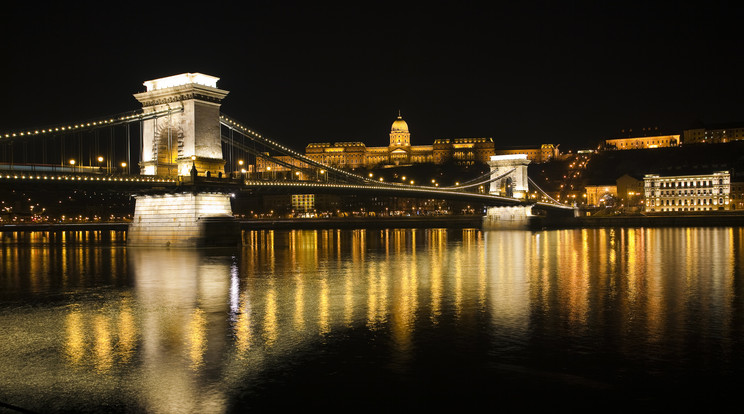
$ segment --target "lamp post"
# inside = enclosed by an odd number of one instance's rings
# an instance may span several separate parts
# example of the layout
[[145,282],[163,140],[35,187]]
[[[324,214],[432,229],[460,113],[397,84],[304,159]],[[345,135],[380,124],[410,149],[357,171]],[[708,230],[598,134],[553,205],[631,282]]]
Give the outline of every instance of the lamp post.
[[75,171],[75,167],[76,161],[73,159],[72,158],[69,162],[72,168],[72,172],[74,173]]
[[128,173],[126,169],[127,165],[126,161],[121,163],[122,170],[122,174],[126,174]]
[[101,164],[104,160],[105,159],[101,156],[99,156],[97,157],[99,173],[103,171],[101,165]]
[[241,180],[243,177],[242,175],[244,171],[243,167],[244,163],[244,161],[243,160],[238,160],[239,169],[241,173]]

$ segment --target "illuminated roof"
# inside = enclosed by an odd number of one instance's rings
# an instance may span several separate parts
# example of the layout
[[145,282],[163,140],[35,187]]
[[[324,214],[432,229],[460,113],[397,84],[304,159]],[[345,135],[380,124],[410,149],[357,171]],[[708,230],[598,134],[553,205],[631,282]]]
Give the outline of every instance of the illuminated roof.
[[391,133],[397,132],[401,132],[408,133],[409,131],[407,123],[405,122],[399,114],[397,118],[393,123],[391,127]]
[[147,81],[142,84],[147,88],[148,93],[150,91],[185,85],[192,84],[197,84],[215,88],[217,88],[216,84],[219,78],[199,73],[186,73]]
[[490,157],[490,161],[508,160],[527,159],[527,154],[510,154],[508,155],[495,155]]

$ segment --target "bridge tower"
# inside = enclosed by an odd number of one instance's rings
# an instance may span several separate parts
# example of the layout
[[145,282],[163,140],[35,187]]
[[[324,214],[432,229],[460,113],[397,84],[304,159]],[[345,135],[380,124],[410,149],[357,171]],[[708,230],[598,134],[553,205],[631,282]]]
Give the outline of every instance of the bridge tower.
[[532,215],[532,205],[527,203],[528,199],[528,176],[527,167],[530,162],[525,154],[513,154],[509,155],[491,156],[489,163],[491,170],[491,177],[495,178],[511,172],[503,177],[490,183],[489,194],[525,200],[525,205],[488,207],[484,219],[484,228],[525,228],[529,226]]
[[216,87],[218,78],[198,73],[187,73],[144,82],[148,91],[133,95],[142,103],[145,114],[154,113],[165,114],[145,120],[143,127],[143,148],[140,166],[142,175],[178,176],[181,183],[177,190],[157,190],[135,196],[135,213],[127,234],[127,245],[134,246],[176,247],[194,247],[206,245],[237,245],[240,239],[240,232],[231,210],[230,194],[211,187],[224,173],[225,162],[222,152],[219,114],[221,100],[229,93]]
[[133,95],[142,104],[144,114],[170,111],[167,116],[150,118],[144,121],[142,159],[140,163],[141,174],[163,176],[190,176],[191,167],[196,167],[198,175],[207,175],[215,177],[223,174],[225,162],[222,152],[219,117],[221,101],[230,92],[216,88],[219,78],[199,73],[187,73],[143,82],[147,91]]
[[494,178],[504,174],[513,169],[514,172],[498,180],[491,182],[489,193],[495,195],[522,199],[526,199],[528,194],[528,178],[527,167],[530,162],[527,158],[526,154],[512,154],[510,155],[491,156],[489,163],[491,170],[491,177]]

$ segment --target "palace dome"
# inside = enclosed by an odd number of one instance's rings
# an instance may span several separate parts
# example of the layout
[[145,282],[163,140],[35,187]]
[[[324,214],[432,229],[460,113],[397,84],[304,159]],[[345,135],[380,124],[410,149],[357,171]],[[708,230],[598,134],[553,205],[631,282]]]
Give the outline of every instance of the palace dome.
[[409,131],[407,123],[403,120],[401,116],[399,115],[395,121],[393,123],[391,127],[391,132],[401,132],[408,133]]

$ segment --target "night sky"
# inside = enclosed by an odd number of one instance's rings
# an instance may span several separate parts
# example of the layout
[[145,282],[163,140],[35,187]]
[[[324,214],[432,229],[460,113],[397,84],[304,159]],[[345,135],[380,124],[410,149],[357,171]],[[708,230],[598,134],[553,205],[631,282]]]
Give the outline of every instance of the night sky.
[[144,91],[143,81],[185,72],[200,72],[220,77],[219,87],[230,91],[221,111],[269,136],[300,149],[310,142],[360,140],[371,146],[387,145],[389,129],[399,109],[409,125],[414,145],[430,144],[436,138],[492,136],[498,147],[554,143],[566,149],[590,147],[602,139],[621,137],[621,129],[659,127],[662,132],[678,132],[698,122],[744,122],[742,67],[744,14],[732,3],[705,2],[664,7],[643,2],[585,3],[493,2],[488,8],[456,2],[410,4],[377,2],[348,2],[343,6],[311,2],[247,2],[239,7],[211,0],[199,8],[182,3],[117,3],[119,8],[99,6],[104,2],[73,6],[66,2],[48,6],[32,3],[4,7],[0,29],[3,80],[1,132],[93,119],[141,108],[131,94]]

